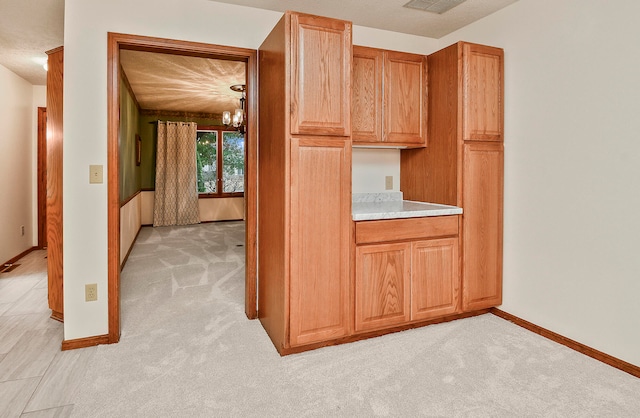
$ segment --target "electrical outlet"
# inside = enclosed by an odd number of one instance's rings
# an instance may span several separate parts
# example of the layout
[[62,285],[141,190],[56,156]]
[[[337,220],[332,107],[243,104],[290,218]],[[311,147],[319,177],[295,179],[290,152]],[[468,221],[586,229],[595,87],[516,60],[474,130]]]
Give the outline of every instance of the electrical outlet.
[[388,190],[392,190],[393,188],[393,176],[386,176],[385,179],[385,189]]
[[97,301],[97,284],[86,284],[85,287],[85,301],[89,302],[90,301]]
[[25,234],[25,228],[23,224],[21,227],[21,236],[24,236]]

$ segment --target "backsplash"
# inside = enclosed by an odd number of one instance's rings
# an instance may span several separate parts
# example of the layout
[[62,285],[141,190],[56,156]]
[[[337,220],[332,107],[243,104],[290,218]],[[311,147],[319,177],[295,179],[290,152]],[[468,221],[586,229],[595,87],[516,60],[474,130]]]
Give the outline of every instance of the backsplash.
[[352,192],[356,193],[377,192],[385,191],[386,181],[387,175],[393,177],[393,187],[388,191],[400,191],[400,150],[396,149],[374,149],[354,148],[352,151]]
[[352,193],[352,203],[369,203],[380,202],[403,201],[403,193],[398,191],[390,191],[386,192],[360,193]]

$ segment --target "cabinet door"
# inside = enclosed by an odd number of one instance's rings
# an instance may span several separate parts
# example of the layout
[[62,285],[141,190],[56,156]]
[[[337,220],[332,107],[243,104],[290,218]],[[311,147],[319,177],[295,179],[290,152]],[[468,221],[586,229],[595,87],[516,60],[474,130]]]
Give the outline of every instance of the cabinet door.
[[498,141],[503,141],[503,49],[473,44],[463,43],[463,52],[463,136],[463,140]]
[[406,243],[398,244],[382,244],[361,246],[356,248],[355,303],[355,331],[363,331],[379,329],[408,322],[410,318],[410,285],[409,281],[411,265],[411,245]]
[[351,156],[350,141],[330,139],[292,138],[291,143],[290,239],[290,345],[293,346],[328,340],[344,336],[349,333],[349,301],[351,208],[350,204]]
[[357,46],[353,46],[352,79],[352,139],[354,143],[380,143],[382,139],[382,85],[383,51],[378,49]]
[[291,120],[291,134],[298,134],[349,136],[351,129],[350,123],[351,103],[351,26],[349,22],[315,16],[292,13],[291,18]]
[[460,280],[459,273],[458,242],[457,238],[441,239],[412,242],[411,296],[411,320],[424,320],[458,312],[459,298],[459,284]]
[[503,143],[476,143],[470,142],[464,144],[463,191],[462,205],[464,209],[462,229],[463,271],[463,307],[465,311],[487,308],[501,304],[502,296],[503,202]]
[[385,51],[384,70],[384,90],[383,111],[384,115],[383,138],[384,142],[414,145],[426,144],[427,94],[427,64],[425,56],[391,51]]

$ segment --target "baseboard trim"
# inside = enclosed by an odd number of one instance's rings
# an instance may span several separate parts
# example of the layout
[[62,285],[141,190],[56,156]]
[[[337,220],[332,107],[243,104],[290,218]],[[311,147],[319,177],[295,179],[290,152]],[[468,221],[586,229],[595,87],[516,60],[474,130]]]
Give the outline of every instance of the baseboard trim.
[[64,321],[64,315],[63,313],[52,310],[51,309],[51,313],[50,318],[58,321],[63,323]]
[[632,375],[636,377],[640,378],[640,367],[624,361],[561,335],[496,308],[491,308],[490,312],[495,315],[555,342],[563,345],[574,350]]
[[32,246],[34,247],[29,248],[18,255],[5,262],[0,265],[0,269],[1,271],[1,267],[7,264],[12,264],[16,262],[31,252],[38,249],[38,247],[36,246]]
[[101,335],[98,336],[62,341],[62,351],[72,350],[74,349],[85,348],[103,344],[109,344],[109,335]]

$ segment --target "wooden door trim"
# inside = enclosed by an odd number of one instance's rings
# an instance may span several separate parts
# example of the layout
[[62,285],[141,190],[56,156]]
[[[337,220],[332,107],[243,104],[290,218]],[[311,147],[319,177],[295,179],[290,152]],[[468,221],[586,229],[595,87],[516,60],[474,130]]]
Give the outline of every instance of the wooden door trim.
[[47,167],[46,162],[47,158],[46,151],[46,107],[38,107],[38,112],[37,121],[38,125],[37,142],[37,207],[38,213],[37,217],[38,221],[38,243],[37,247],[41,249],[47,246],[46,237],[46,203],[47,183],[46,171]]
[[257,50],[250,49],[117,33],[108,32],[107,67],[108,125],[107,129],[108,215],[108,343],[115,343],[119,341],[120,335],[120,219],[119,184],[119,153],[118,142],[119,120],[119,95],[120,69],[119,50],[124,49],[168,53],[172,54],[242,61],[246,62],[247,80],[247,119],[245,197],[246,224],[245,249],[246,260],[245,279],[245,312],[248,318],[253,319],[257,317],[257,251],[257,94]]

